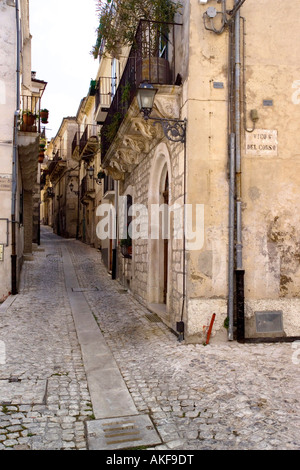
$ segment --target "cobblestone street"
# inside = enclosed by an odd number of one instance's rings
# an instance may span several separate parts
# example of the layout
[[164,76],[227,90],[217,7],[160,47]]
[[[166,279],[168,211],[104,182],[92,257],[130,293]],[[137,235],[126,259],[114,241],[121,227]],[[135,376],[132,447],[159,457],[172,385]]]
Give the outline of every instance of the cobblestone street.
[[33,260],[24,262],[20,293],[14,298],[9,298],[0,309],[0,340],[5,344],[5,363],[0,363],[0,450],[9,449],[53,450],[60,449],[88,449],[87,423],[95,419],[83,358],[66,287],[62,253],[63,248],[69,252],[80,288],[86,289],[83,295],[116,362],[139,414],[149,414],[162,442],[156,449],[191,450],[246,450],[251,449],[274,450],[300,450],[300,363],[292,343],[263,344],[238,344],[234,342],[204,346],[180,343],[171,331],[133,298],[118,282],[111,279],[102,264],[100,252],[75,240],[65,240],[53,234],[49,228],[42,227],[41,247],[33,254]]

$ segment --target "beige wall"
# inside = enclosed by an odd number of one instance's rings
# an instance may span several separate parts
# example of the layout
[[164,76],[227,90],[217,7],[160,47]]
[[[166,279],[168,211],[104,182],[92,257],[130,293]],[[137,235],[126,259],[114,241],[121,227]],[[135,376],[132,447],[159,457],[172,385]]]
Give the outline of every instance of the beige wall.
[[[0,21],[0,126],[0,210],[0,218],[11,220],[11,189],[10,191],[12,173],[13,137],[13,119],[15,108],[16,99],[15,92],[15,72],[16,68],[15,61],[15,9],[1,0],[0,5],[1,10]],[[11,256],[10,238],[8,247],[6,247],[7,231],[7,222],[4,220],[0,222],[0,243],[4,245],[4,260],[0,262],[0,301],[11,289],[11,278],[10,274]],[[9,223],[9,231],[11,234],[11,226]],[[4,184],[7,180],[8,185]],[[4,189],[8,186],[8,190]]]
[[[255,311],[283,311],[284,336],[300,335],[300,317],[299,286],[300,274],[299,221],[300,198],[298,169],[299,157],[300,69],[298,62],[300,44],[295,19],[300,15],[300,4],[296,3],[290,9],[278,0],[266,0],[262,2],[247,0],[240,11],[245,20],[245,30],[241,27],[241,53],[245,55],[241,78],[241,150],[242,164],[241,187],[243,251],[243,267],[245,271],[245,292],[246,336],[255,335]],[[175,20],[184,24],[176,28],[176,74],[182,75],[183,83],[181,87],[162,87],[156,98],[156,115],[187,119],[186,162],[187,204],[200,204],[204,209],[203,245],[186,252],[186,270],[187,302],[185,308],[186,338],[191,341],[202,341],[212,316],[216,314],[212,340],[219,338],[226,340],[227,332],[223,325],[227,316],[228,290],[228,254],[229,192],[228,188],[229,98],[229,35],[228,28],[220,35],[204,29],[203,13],[211,6],[221,11],[222,5],[214,0],[202,5],[197,0],[183,1],[183,15]],[[167,165],[170,178],[170,202],[183,204],[184,158],[184,145],[167,142],[161,133],[144,128],[134,101],[109,152],[110,165],[116,169],[118,155],[125,167],[131,159],[122,140],[126,135],[133,137],[142,149],[119,183],[119,196],[131,194],[134,203],[149,206],[156,199],[163,163]],[[150,240],[135,240],[132,261],[119,257],[119,276],[125,287],[129,287],[144,304],[162,303],[157,295],[161,247]],[[161,315],[173,329],[181,316],[183,279],[183,241],[171,240],[169,244],[168,293],[166,308]],[[245,132],[244,117],[248,131],[252,124],[249,112],[257,109],[258,116],[257,129],[277,131],[278,137],[277,155],[267,155],[260,150],[250,153],[246,148],[246,139],[257,139],[257,132]],[[110,59],[100,62],[99,76],[110,76]],[[226,1],[227,11],[234,5],[233,0]],[[273,100],[273,106],[265,106],[263,100]],[[120,66],[121,72],[126,62],[122,58]],[[222,83],[221,87],[214,86],[215,82]],[[245,83],[245,97],[242,91]]]
[[[298,130],[300,115],[300,108],[297,102],[297,87],[296,83],[300,76],[298,60],[300,52],[299,33],[295,19],[300,15],[300,4],[296,1],[290,9],[283,9],[283,2],[269,0],[263,5],[267,14],[258,16],[253,13],[253,2],[248,2],[243,9],[243,13],[247,20],[246,33],[246,85],[248,109],[254,108],[258,109],[259,119],[257,126],[261,129],[277,130],[278,134],[278,154],[274,156],[250,155],[245,151],[245,144],[243,140],[243,170],[242,187],[244,207],[244,255],[246,271],[246,295],[248,317],[256,310],[282,310],[284,327],[287,335],[300,335],[300,283],[299,212],[300,207],[299,176],[299,152],[300,138]],[[265,99],[273,100],[273,107],[262,106]]]
[[[298,127],[300,108],[296,103],[296,82],[299,78],[299,33],[295,25],[295,18],[300,14],[300,4],[294,3],[292,9],[284,10],[282,2],[270,0],[259,6],[254,0],[248,0],[240,12],[246,20],[245,53],[245,83],[248,129],[252,124],[248,114],[252,108],[258,110],[259,120],[256,125],[258,129],[274,130],[278,131],[278,155],[268,156],[259,151],[254,156],[246,152],[246,133],[242,125],[242,186],[243,220],[243,266],[245,270],[246,325],[248,336],[253,334],[254,311],[283,311],[283,322],[285,334],[289,336],[300,335],[299,308],[299,215],[300,201],[298,168],[299,164],[299,138]],[[188,324],[190,332],[199,332],[201,324],[206,325],[212,313],[217,313],[215,328],[222,331],[222,322],[227,312],[227,243],[228,209],[227,156],[227,96],[228,36],[226,32],[219,36],[204,30],[201,15],[208,5],[200,7],[196,1],[191,3],[190,69],[188,113],[189,129],[188,137],[189,199],[205,203],[205,245],[200,253],[191,253],[189,260],[189,305]],[[224,89],[213,89],[212,80],[224,83]],[[263,100],[273,100],[273,106],[263,106]],[[215,1],[210,4],[216,7]]]

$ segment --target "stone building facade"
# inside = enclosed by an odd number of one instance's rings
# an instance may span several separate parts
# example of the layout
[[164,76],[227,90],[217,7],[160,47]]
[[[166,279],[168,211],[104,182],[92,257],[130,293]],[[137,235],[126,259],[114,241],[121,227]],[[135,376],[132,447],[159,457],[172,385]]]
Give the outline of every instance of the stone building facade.
[[[258,6],[254,0],[200,1],[185,1],[169,30],[167,61],[171,74],[167,80],[142,76],[138,69],[135,51],[125,48],[114,69],[118,70],[116,91],[102,121],[101,166],[115,181],[115,192],[111,202],[119,229],[123,224],[123,205],[132,207],[129,218],[143,233],[131,241],[130,252],[120,233],[117,240],[117,277],[141,302],[158,315],[176,332],[183,328],[186,341],[205,341],[210,321],[214,319],[212,339],[260,339],[269,340],[300,337],[298,214],[299,202],[297,131],[299,101],[298,33],[293,22],[300,6],[296,3],[291,10],[282,12],[282,2],[268,0]],[[145,121],[139,108],[136,93],[143,80],[136,77],[146,78],[157,89],[151,118],[187,121],[185,142],[172,142],[163,132],[162,122]],[[164,203],[169,206],[171,231],[167,240],[160,234],[154,239],[149,232],[151,207]],[[174,207],[187,220],[190,208],[193,212],[192,224],[181,238],[174,234]],[[102,53],[98,79],[110,76],[112,85],[115,77],[109,73],[115,60]],[[120,96],[129,80],[132,85],[126,111],[122,113]],[[108,142],[107,136],[112,127],[114,116],[121,111],[121,116],[115,136]],[[102,220],[108,221],[107,214],[102,213]],[[137,68],[132,76],[133,62]]]
[[96,211],[97,203],[101,189],[98,183],[97,172],[100,165],[100,128],[94,118],[95,96],[95,82],[91,81],[87,96],[80,101],[76,117],[77,128],[73,135],[71,157],[77,164],[78,170],[79,225],[78,238],[85,243],[92,245],[98,248],[100,246],[96,234]]
[[39,206],[39,175],[40,167],[38,161],[39,148],[42,129],[42,124],[40,119],[41,99],[47,83],[37,79],[35,75],[31,70],[31,37],[29,25],[29,0],[0,0],[0,7],[0,146],[0,275],[0,301],[10,293],[16,294],[18,290],[19,276],[24,255],[32,253],[32,244],[38,242],[38,217],[36,217]]
[[65,117],[62,121],[61,125],[56,135],[50,142],[46,151],[46,158],[44,162],[43,170],[42,204],[41,217],[43,223],[52,226],[55,233],[66,238],[75,238],[78,236],[79,224],[79,196],[78,190],[79,168],[72,158],[72,143],[74,134],[77,129],[76,117]]

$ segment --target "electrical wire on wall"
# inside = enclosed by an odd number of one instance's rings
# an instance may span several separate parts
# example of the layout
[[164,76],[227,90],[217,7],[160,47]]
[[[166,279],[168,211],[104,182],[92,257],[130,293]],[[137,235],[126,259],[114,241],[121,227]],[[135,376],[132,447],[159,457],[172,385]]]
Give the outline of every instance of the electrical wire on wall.
[[[222,11],[218,11],[213,7],[209,7],[205,13],[203,15],[204,25],[205,29],[213,32],[216,34],[222,34],[228,22],[227,20],[226,7],[226,0],[218,0],[218,3],[222,2]],[[218,19],[219,24],[217,27],[216,25]]]

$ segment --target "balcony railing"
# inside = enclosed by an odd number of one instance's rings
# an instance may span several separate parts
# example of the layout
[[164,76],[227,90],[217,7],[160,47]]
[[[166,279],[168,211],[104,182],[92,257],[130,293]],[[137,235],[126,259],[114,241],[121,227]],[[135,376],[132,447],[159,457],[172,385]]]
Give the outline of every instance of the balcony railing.
[[79,155],[83,158],[88,158],[96,153],[100,147],[99,140],[99,136],[100,132],[99,127],[98,125],[92,125],[88,124],[85,128],[85,129],[79,140]]
[[111,104],[113,96],[113,91],[116,87],[116,83],[117,77],[100,77],[97,83],[95,99],[95,120],[99,123],[104,122]]
[[73,139],[71,148],[72,150],[72,155],[74,155],[76,149],[78,148],[79,144],[79,132],[76,132]]
[[40,133],[40,117],[41,101],[40,97],[22,95],[21,98],[21,118],[19,131],[26,132]]
[[175,84],[175,55],[174,51],[175,39],[175,26],[180,26],[174,23],[168,24],[164,23],[141,20],[138,27],[135,38],[135,42],[132,47],[120,81],[107,115],[101,130],[101,151],[102,159],[104,158],[136,94],[137,89],[144,80],[154,84]]
[[114,182],[113,178],[109,175],[105,175],[104,180],[103,190],[104,194],[110,191],[114,191]]
[[81,181],[80,188],[80,199],[83,200],[93,199],[95,194],[95,191],[94,180],[87,176],[84,176]]
[[52,176],[55,174],[60,172],[66,166],[66,162],[62,157],[62,152],[61,150],[57,150],[53,157],[53,159],[49,161],[48,166],[48,171],[50,176]]

